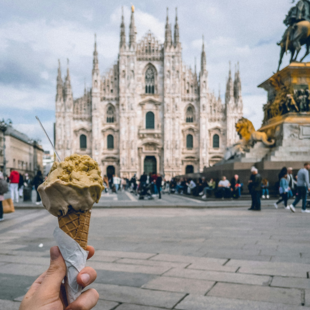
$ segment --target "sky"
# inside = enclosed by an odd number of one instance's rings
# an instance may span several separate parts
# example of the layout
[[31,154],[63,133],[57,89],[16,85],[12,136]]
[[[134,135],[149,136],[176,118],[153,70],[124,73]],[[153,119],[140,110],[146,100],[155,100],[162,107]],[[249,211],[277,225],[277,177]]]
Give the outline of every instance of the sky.
[[[127,40],[129,35],[130,5],[135,4],[135,17],[138,42],[150,30],[163,44],[167,6],[169,9],[169,18],[173,28],[175,17],[175,8],[177,7],[184,64],[193,68],[197,57],[197,67],[199,69],[202,40],[204,34],[207,59],[208,80],[210,91],[219,92],[224,96],[230,61],[234,73],[234,66],[239,60],[240,66],[244,107],[244,116],[252,121],[256,129],[260,127],[263,117],[262,106],[266,101],[266,92],[256,86],[268,78],[276,71],[280,49],[276,44],[281,38],[285,30],[283,20],[292,5],[292,0],[237,0],[202,0],[198,1],[168,0],[107,1],[59,0],[50,1],[32,0],[0,0],[1,5],[0,18],[0,118],[11,119],[15,128],[25,133],[32,139],[40,139],[44,149],[51,149],[34,116],[39,116],[49,135],[53,137],[53,124],[55,120],[55,102],[58,59],[61,61],[63,77],[65,75],[68,57],[74,99],[83,95],[84,84],[91,86],[92,57],[95,32],[97,36],[100,71],[102,75],[116,62],[118,53],[121,16],[121,8],[124,7]],[[282,67],[288,64],[288,54],[283,61]]]

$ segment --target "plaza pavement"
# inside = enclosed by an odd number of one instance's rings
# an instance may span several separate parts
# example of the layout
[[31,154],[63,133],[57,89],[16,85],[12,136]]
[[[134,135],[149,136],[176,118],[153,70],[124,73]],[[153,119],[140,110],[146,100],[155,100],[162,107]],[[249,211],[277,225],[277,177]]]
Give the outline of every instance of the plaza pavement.
[[[244,207],[220,209],[174,208],[95,208],[92,213],[89,242],[96,250],[95,255],[87,264],[96,269],[98,276],[96,282],[91,286],[97,289],[100,295],[100,300],[94,309],[113,310],[150,310],[167,309],[190,310],[214,309],[223,310],[295,310],[310,309],[310,238],[310,215],[301,213],[299,208],[295,214],[283,209],[276,209],[266,204],[261,212],[251,212]],[[0,223],[0,310],[18,310],[20,300],[36,277],[49,266],[49,248],[55,244],[52,234],[58,220],[43,209],[18,209],[15,213],[5,215],[5,221]]]

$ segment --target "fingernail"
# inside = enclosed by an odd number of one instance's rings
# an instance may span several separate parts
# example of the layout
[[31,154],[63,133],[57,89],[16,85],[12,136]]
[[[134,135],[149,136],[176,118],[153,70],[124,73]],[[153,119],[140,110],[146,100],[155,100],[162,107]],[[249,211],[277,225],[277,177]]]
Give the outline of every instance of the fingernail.
[[82,282],[86,285],[86,283],[87,285],[90,279],[90,275],[86,273],[84,274],[82,274],[81,277]]
[[60,252],[58,247],[56,246],[52,247],[50,250],[50,254],[51,260],[55,260],[60,256]]

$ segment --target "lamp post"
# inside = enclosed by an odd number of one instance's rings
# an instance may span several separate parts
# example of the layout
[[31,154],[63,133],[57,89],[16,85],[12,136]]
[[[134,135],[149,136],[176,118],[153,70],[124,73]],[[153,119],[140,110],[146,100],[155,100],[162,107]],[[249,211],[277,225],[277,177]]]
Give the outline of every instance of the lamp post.
[[4,178],[6,175],[6,165],[5,148],[6,148],[5,143],[5,133],[9,125],[10,127],[12,123],[12,122],[9,118],[6,122],[3,118],[1,122],[0,120],[0,130],[3,134],[3,168]]

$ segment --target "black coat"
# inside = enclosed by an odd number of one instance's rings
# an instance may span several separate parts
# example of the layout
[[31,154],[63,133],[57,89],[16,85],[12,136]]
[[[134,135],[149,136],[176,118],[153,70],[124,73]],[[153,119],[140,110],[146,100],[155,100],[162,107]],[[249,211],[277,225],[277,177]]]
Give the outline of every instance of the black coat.
[[241,184],[241,182],[239,178],[238,179],[237,181],[234,177],[233,177],[230,183],[231,183],[231,187],[234,191],[235,190],[235,186],[238,184]]
[[143,175],[145,174],[141,175],[140,180],[141,183],[146,183],[147,181],[147,175]]
[[258,172],[255,176],[254,174],[254,179],[252,183],[252,190],[255,191],[261,191],[262,187],[261,188],[262,178],[261,176]]
[[159,187],[161,186],[162,182],[162,178],[160,175],[158,178],[157,176],[156,182],[156,186]]

